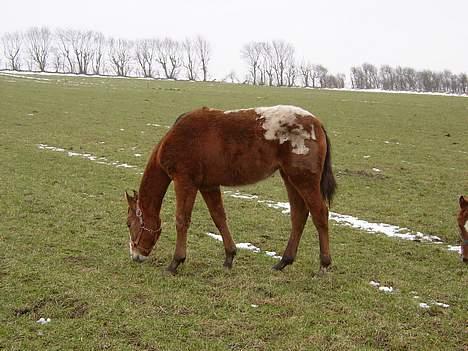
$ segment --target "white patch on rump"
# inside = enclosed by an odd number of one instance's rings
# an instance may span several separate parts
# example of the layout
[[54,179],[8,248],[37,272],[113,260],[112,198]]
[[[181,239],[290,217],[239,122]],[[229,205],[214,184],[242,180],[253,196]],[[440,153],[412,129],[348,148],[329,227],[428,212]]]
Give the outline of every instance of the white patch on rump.
[[279,105],[277,106],[256,108],[255,112],[260,116],[259,119],[264,119],[262,126],[265,131],[264,136],[266,140],[278,140],[281,145],[288,140],[291,144],[293,153],[300,154],[306,154],[309,152],[309,148],[305,146],[305,140],[316,140],[316,136],[313,124],[312,129],[309,133],[297,120],[297,116],[314,118],[314,116],[309,112],[299,107],[286,105]]

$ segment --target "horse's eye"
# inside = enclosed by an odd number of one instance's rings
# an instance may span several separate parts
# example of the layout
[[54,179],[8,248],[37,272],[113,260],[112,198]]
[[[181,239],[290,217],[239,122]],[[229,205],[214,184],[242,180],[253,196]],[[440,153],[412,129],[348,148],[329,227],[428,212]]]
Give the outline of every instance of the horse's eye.
[[127,222],[127,227],[130,228],[131,226],[131,224]]

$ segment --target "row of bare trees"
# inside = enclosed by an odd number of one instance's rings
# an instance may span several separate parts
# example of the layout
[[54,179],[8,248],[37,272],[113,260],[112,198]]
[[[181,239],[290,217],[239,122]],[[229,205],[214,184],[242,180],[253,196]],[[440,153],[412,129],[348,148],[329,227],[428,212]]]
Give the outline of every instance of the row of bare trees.
[[52,72],[101,75],[106,74],[113,74],[119,76],[127,76],[131,75],[156,78],[200,80],[208,81],[209,75],[208,69],[211,58],[211,48],[209,42],[200,36],[193,38],[187,38],[183,41],[177,41],[170,38],[157,38],[138,40],[107,38],[101,33],[93,31],[85,31],[69,29],[59,29],[52,31],[46,27],[34,27],[24,32],[5,33],[1,38],[5,62],[5,68],[18,71],[23,70],[46,72]]
[[379,68],[369,63],[365,63],[360,66],[352,67],[350,76],[352,88],[363,89],[380,89],[398,91],[412,91],[435,92],[461,94],[468,94],[468,75],[465,73],[455,74],[448,70],[441,72],[436,72],[429,70],[423,70],[419,71],[409,67],[392,67],[388,65],[383,65]]
[[241,51],[241,56],[247,65],[248,69],[248,76],[247,81],[252,84],[257,85],[295,86],[300,85],[307,87],[336,88],[344,88],[345,84],[345,74],[331,75],[323,65],[317,65],[305,60],[299,62],[296,60],[294,47],[290,43],[279,40],[274,40],[270,42],[251,42],[244,45]]
[[[106,38],[101,32],[66,29],[59,29],[52,31],[46,27],[33,27],[23,32],[5,33],[1,38],[3,53],[2,65],[5,69],[65,73],[126,76],[130,75],[155,78],[199,80],[209,80],[209,66],[211,59],[211,48],[209,42],[200,36],[179,41],[168,38],[157,38],[137,40],[129,40],[117,38]],[[251,42],[244,45],[241,50],[241,56],[248,68],[248,74],[245,82],[256,85],[281,86],[296,86],[328,88],[344,88],[346,79],[344,74],[330,74],[326,67],[303,60],[297,61],[294,45],[281,40],[262,42]],[[448,70],[437,72],[429,70],[418,71],[409,67],[377,66],[367,63],[351,68],[349,79],[352,88],[363,89],[378,89],[402,91],[417,91],[468,94],[468,77],[466,73],[455,74]],[[235,73],[231,72],[224,80],[237,81]]]

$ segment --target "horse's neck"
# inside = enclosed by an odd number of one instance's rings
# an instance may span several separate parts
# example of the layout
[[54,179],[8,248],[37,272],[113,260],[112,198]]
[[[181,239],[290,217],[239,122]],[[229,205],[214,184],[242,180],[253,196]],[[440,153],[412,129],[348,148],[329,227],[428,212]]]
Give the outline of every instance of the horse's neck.
[[140,207],[146,217],[155,218],[159,219],[159,215],[164,197],[171,180],[161,168],[159,164],[153,159],[148,164],[143,175],[139,191],[139,196],[138,198]]

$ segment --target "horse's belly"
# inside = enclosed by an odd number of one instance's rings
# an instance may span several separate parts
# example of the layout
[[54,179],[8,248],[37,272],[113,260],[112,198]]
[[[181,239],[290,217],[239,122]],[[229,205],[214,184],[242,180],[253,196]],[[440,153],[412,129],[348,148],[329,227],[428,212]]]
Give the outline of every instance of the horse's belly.
[[218,183],[219,185],[230,186],[253,184],[262,180],[270,176],[280,167],[273,156],[252,152],[251,153],[241,154],[231,158],[225,158],[221,161],[217,162],[218,166],[214,165],[211,167],[205,167],[205,178],[207,182],[214,183]]

